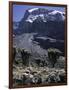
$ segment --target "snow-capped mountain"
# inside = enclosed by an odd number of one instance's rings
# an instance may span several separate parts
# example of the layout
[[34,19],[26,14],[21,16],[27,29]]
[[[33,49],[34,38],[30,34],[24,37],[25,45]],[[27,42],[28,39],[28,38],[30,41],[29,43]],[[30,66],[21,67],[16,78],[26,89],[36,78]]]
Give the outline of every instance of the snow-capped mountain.
[[[56,10],[50,11],[47,10],[46,12],[46,9],[35,8],[33,9],[28,10],[29,14],[29,15],[26,20],[28,22],[32,23],[37,19],[39,18],[43,20],[43,22],[52,21],[63,21],[65,19],[64,14],[64,13]],[[45,10],[45,11],[44,12],[44,10]]]
[[[33,46],[33,43],[35,43],[34,48],[38,47],[41,48],[41,47],[45,49],[46,49],[50,47],[54,47],[59,49],[64,52],[64,38],[65,22],[65,14],[66,13],[55,10],[50,10],[43,8],[34,8],[26,10],[24,17],[23,17],[19,23],[18,28],[17,27],[14,31],[14,35],[18,35],[18,37],[16,37],[16,42],[17,46],[21,47],[25,47],[28,45],[32,45],[28,48],[34,47]],[[33,38],[31,41],[31,42],[27,43],[30,39],[30,34]],[[27,41],[24,41],[23,38],[25,38],[25,37],[25,36],[29,36],[29,37],[26,37],[27,38]],[[26,44],[22,42],[26,42],[27,44],[27,45],[24,45]],[[35,35],[31,33],[36,33],[36,35]],[[20,39],[19,37],[20,34]],[[36,44],[38,43],[39,45]]]
[[60,31],[61,30],[62,31],[64,27],[63,26],[65,18],[65,16],[64,12],[62,12],[55,10],[50,10],[42,8],[32,8],[34,9],[30,9],[26,10],[24,17],[23,17],[19,23],[18,29],[17,27],[16,30],[13,32],[16,34],[22,34],[24,32],[39,32],[37,31],[42,32],[43,32],[47,34],[48,33],[49,34],[50,33],[49,29],[50,30],[53,32],[54,30],[54,33],[58,32],[58,29]]
[[[22,20],[19,28],[23,29],[24,32],[31,32],[44,33],[46,35],[50,36],[54,38],[57,37],[55,38],[62,38],[63,40],[63,36],[61,34],[60,36],[61,32],[65,31],[64,30],[64,21],[65,19],[64,12],[62,12],[55,10],[50,10],[42,8],[35,8],[27,10],[23,19]],[[58,37],[56,36],[58,35]],[[58,34],[59,33],[59,36]]]

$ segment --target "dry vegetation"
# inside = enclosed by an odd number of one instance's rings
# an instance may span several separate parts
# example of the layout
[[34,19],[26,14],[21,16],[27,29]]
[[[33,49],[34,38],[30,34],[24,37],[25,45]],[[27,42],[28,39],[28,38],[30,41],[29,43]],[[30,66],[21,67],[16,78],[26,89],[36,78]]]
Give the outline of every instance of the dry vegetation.
[[[56,48],[53,52],[53,49],[49,50],[51,49],[48,49],[48,55],[47,59],[46,56],[43,61],[41,57],[39,60],[39,58],[35,59],[35,57],[33,61],[33,59],[31,59],[32,55],[31,53],[27,53],[29,52],[24,50],[25,49],[17,49],[17,52],[16,49],[13,49],[13,57],[14,55],[13,60],[14,58],[13,67],[13,76],[14,84],[13,84],[14,86],[18,85],[22,85],[20,84],[24,85],[39,84],[55,83],[65,83],[65,74],[64,65],[65,67],[64,63],[65,59],[63,56],[59,56],[59,55],[58,53],[58,57],[57,59],[56,50],[55,52]],[[21,58],[17,58],[19,57],[15,54],[17,53],[18,54],[20,51]],[[37,61],[38,60],[38,63]]]

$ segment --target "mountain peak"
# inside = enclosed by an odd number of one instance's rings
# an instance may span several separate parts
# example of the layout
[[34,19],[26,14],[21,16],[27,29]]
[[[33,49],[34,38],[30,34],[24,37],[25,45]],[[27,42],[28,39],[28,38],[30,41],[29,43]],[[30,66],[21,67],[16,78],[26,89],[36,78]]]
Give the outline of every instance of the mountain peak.
[[34,21],[39,18],[41,18],[39,19],[44,21],[42,22],[53,21],[63,21],[65,18],[64,13],[60,11],[56,10],[49,10],[45,8],[31,8],[33,9],[28,9],[28,11],[26,11],[30,14],[26,15],[25,13],[25,16],[27,16],[25,21],[28,22],[33,23],[33,21]]
[[59,31],[61,35],[61,31],[62,33],[64,29],[64,27],[65,13],[61,12],[57,10],[51,10],[44,8],[33,8],[31,9],[26,10],[24,17],[23,17],[19,23],[18,28],[15,27],[14,29],[15,29],[14,33],[17,34],[17,33],[20,34],[29,32],[30,33],[31,32],[44,33],[44,35],[46,35],[51,36],[55,38],[55,37],[59,38],[58,37],[60,38],[60,36],[63,40],[63,36],[60,35],[56,36]]

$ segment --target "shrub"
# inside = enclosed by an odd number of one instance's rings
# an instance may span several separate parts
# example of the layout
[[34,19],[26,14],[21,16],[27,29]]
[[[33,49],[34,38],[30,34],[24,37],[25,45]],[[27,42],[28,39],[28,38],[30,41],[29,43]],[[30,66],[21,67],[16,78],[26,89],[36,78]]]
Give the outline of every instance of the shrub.
[[31,54],[27,51],[24,50],[26,49],[22,49],[21,51],[22,63],[22,64],[27,66],[28,64],[29,66],[29,57]]
[[53,68],[54,66],[57,61],[57,60],[62,52],[59,50],[55,48],[50,48],[46,51],[48,51],[48,57],[52,65]]

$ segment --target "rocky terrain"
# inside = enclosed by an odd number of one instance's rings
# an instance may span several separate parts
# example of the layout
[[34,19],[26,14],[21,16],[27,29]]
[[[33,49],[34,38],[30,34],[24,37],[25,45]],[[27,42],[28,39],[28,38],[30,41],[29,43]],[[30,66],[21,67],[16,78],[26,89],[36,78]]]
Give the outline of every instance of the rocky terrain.
[[38,67],[25,67],[27,68],[23,67],[16,67],[14,66],[15,69],[13,71],[13,77],[14,83],[14,87],[17,85],[27,85],[40,84],[44,84],[57,83],[65,83],[65,73],[64,69],[58,69],[54,68],[42,67],[36,68]]

